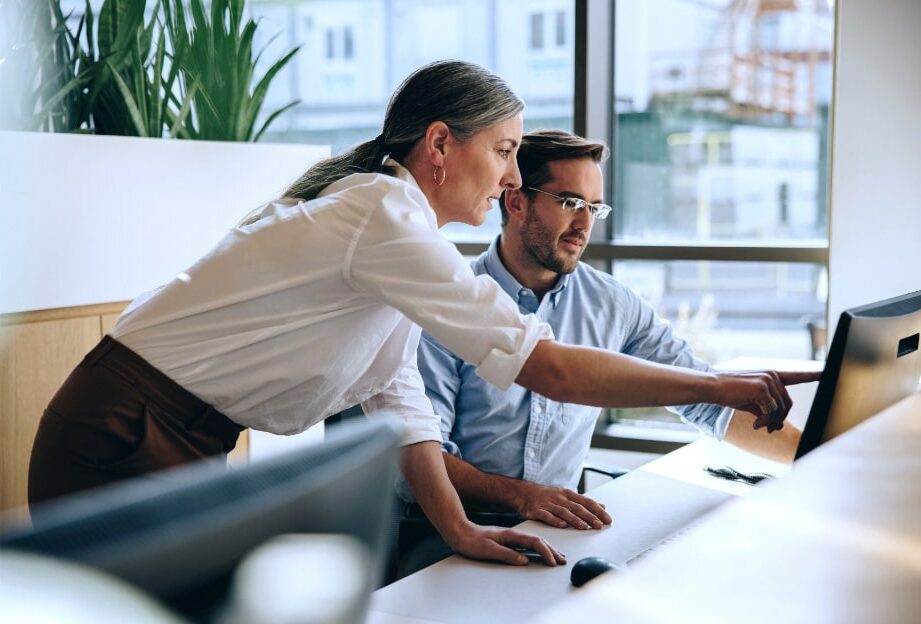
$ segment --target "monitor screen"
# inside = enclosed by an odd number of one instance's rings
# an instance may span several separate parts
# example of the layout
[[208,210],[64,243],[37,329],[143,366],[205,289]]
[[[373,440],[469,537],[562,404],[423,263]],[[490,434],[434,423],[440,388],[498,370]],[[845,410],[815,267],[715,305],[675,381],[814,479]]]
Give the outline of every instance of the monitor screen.
[[[135,479],[62,498],[32,509],[33,526],[9,526],[0,531],[0,546],[54,556],[93,566],[136,585],[178,610],[197,619],[217,605],[226,590],[234,567],[248,552],[272,536],[288,533],[332,533],[352,535],[365,544],[376,559],[376,583],[381,577],[389,544],[393,483],[396,475],[399,433],[383,421],[366,421],[339,427],[320,444],[299,449],[233,470],[210,461],[158,473],[154,479]],[[310,571],[305,571],[305,582],[309,582]]]
[[796,452],[796,458],[801,457],[822,443],[840,434],[917,390],[921,379],[921,353],[918,348],[921,331],[921,291],[846,310],[841,315],[828,354],[827,360],[812,407]]

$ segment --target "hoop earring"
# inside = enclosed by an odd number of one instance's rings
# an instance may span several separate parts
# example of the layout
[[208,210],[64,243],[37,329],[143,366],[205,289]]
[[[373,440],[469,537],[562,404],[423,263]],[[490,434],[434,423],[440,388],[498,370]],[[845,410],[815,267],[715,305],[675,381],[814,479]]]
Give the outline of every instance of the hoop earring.
[[[446,170],[442,167],[436,166],[433,171],[433,179],[436,185],[441,187],[444,183],[446,178]],[[440,181],[437,173],[439,169],[442,171],[442,175]]]

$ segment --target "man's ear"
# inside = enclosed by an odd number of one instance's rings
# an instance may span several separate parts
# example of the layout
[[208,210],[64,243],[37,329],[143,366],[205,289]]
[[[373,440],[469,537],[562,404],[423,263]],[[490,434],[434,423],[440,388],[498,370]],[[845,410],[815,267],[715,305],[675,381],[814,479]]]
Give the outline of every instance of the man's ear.
[[428,125],[424,138],[424,152],[430,164],[436,167],[443,167],[446,159],[446,146],[453,137],[449,127],[443,121],[434,121]]
[[524,221],[528,207],[528,199],[524,192],[520,189],[506,189],[504,199],[505,207],[509,217]]

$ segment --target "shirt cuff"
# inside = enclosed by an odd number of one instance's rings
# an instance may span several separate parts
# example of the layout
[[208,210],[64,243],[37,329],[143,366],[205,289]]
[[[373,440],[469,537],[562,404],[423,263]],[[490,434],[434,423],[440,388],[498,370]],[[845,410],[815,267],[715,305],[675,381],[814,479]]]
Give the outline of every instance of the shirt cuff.
[[433,412],[405,411],[384,408],[380,409],[373,397],[361,405],[369,418],[387,417],[402,430],[402,437],[399,446],[405,446],[421,442],[434,441],[441,445],[443,441],[440,425],[440,419]]
[[492,349],[476,368],[477,375],[501,390],[507,390],[514,382],[539,341],[544,340],[554,340],[554,334],[549,324],[538,321],[534,315],[528,315],[522,318],[527,319],[527,327],[523,334],[522,345],[512,353],[498,349]]
[[724,440],[734,409],[730,407],[724,407],[718,415],[714,423],[713,430],[713,437],[720,441]]

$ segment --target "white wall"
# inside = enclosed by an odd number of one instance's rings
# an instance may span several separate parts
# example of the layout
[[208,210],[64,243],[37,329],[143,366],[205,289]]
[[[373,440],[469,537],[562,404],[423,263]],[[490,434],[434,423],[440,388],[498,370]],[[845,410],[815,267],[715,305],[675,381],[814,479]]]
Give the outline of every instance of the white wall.
[[262,203],[274,198],[313,163],[330,153],[327,146],[253,144],[40,133],[0,132],[0,313],[129,300],[165,282],[206,253],[244,215]]
[[832,330],[842,309],[921,289],[921,65],[921,0],[839,0],[836,48],[835,95],[833,110],[831,176],[829,316]]

